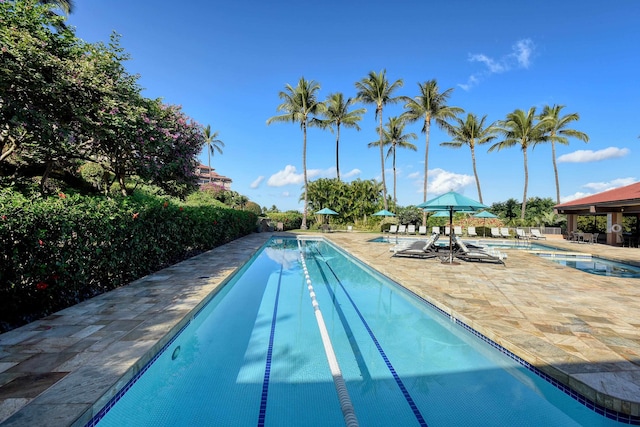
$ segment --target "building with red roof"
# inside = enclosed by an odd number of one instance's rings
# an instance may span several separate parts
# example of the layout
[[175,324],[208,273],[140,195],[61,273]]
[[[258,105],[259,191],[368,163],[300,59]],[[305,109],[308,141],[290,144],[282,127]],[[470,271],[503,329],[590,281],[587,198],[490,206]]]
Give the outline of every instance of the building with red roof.
[[232,179],[218,174],[216,173],[214,168],[210,168],[206,165],[202,164],[199,164],[196,171],[200,185],[209,183],[213,183],[223,187],[226,190],[231,190]]
[[[607,215],[607,244],[615,245],[619,245],[625,242],[623,235],[624,231],[622,227],[623,216],[635,216],[637,225],[640,219],[640,182],[626,186],[617,188],[567,202],[554,206],[554,213],[567,214],[567,228],[568,232],[577,231],[577,216]],[[638,237],[638,231],[637,226],[634,235],[635,239],[630,239],[637,241]]]

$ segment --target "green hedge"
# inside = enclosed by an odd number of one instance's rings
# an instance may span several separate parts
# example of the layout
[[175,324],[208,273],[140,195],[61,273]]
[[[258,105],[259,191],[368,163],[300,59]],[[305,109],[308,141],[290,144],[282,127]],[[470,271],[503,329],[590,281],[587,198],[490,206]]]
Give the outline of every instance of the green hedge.
[[[288,230],[300,229],[302,222],[302,214],[297,212],[274,213],[268,213],[268,217],[272,222],[274,226],[279,222],[283,222],[283,227],[285,231]],[[308,217],[308,221],[310,220]]]
[[197,254],[251,233],[256,229],[257,216],[250,212],[207,206],[181,206],[173,202],[153,197],[112,199],[61,194],[55,197],[33,199],[5,190],[0,193],[0,333],[119,286]]

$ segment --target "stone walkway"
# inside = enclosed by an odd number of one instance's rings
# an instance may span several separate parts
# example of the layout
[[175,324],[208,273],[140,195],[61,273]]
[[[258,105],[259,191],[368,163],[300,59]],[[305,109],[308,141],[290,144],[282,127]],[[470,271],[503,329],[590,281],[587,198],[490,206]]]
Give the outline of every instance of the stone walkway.
[[[561,266],[524,251],[509,250],[506,266],[477,263],[442,264],[436,260],[422,260],[390,257],[389,244],[368,242],[374,235],[366,233],[331,233],[323,235],[350,253],[560,381],[605,407],[636,416],[640,416],[640,279],[604,278]],[[173,334],[190,321],[191,315],[207,302],[236,269],[243,265],[272,234],[260,233],[243,238],[141,279],[127,286],[97,297],[0,336],[0,425],[5,426],[82,426],[157,353]],[[640,249],[571,243],[560,240],[548,240],[547,244],[640,265]]]

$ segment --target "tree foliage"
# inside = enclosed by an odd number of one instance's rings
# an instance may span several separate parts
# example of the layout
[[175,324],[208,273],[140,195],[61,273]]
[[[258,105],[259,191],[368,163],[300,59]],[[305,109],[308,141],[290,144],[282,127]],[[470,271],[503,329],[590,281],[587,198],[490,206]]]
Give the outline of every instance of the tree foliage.
[[[49,12],[53,6],[30,0],[19,0],[12,2],[0,2],[0,84],[0,176],[13,181],[22,177],[40,177],[43,191],[48,177],[55,175],[61,179],[81,178],[78,165],[89,161],[104,168],[106,180],[118,182],[122,193],[127,194],[127,179],[132,177],[157,186],[169,194],[183,197],[195,188],[197,181],[195,174],[196,158],[204,143],[202,128],[183,113],[179,107],[164,104],[159,100],[143,98],[137,76],[127,72],[124,63],[130,58],[120,46],[118,36],[114,33],[109,43],[87,43],[77,38],[73,30],[62,25],[64,18]],[[102,188],[110,188],[108,181]]]

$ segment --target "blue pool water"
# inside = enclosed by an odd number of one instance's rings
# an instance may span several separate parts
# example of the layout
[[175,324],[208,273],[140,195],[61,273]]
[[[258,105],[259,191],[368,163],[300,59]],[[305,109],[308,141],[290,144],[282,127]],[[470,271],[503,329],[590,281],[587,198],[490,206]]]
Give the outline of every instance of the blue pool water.
[[108,405],[110,409],[91,422],[101,426],[334,426],[346,425],[320,333],[318,314],[312,306],[303,266],[305,264],[351,403],[360,426],[612,426],[621,424],[598,414],[547,381],[512,354],[497,350],[478,334],[456,322],[417,297],[353,259],[328,242],[273,238],[193,319],[126,390]]
[[558,256],[538,254],[539,255],[553,262],[593,274],[612,277],[635,278],[640,278],[640,267],[592,256]]

